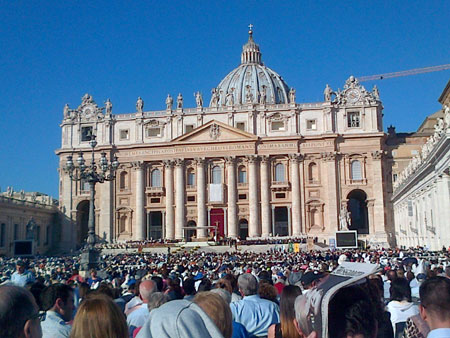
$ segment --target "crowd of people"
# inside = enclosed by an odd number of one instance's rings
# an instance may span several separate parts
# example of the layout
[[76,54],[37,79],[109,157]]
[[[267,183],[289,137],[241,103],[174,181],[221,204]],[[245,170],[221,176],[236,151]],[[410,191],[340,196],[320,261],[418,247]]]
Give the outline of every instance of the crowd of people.
[[328,305],[328,336],[338,338],[355,337],[450,337],[450,254],[445,251],[432,253],[422,249],[406,250],[358,250],[293,252],[284,246],[259,253],[244,250],[221,253],[216,252],[142,253],[123,252],[118,254],[102,255],[98,269],[90,271],[88,276],[79,275],[79,256],[42,257],[26,260],[0,257],[0,337],[198,337],[284,337],[318,337],[314,318],[305,319],[303,315],[307,294],[317,288],[327,275],[344,262],[374,263],[379,265],[379,271],[355,284],[338,290]]

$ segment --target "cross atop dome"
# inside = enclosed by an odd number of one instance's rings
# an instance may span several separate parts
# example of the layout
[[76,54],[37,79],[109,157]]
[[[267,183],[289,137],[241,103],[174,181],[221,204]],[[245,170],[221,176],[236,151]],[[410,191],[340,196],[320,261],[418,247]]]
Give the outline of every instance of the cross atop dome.
[[249,23],[249,37],[248,41],[243,47],[243,51],[241,57],[241,64],[254,63],[262,65],[261,59],[261,55],[259,47],[254,41],[252,36],[253,32],[253,25]]

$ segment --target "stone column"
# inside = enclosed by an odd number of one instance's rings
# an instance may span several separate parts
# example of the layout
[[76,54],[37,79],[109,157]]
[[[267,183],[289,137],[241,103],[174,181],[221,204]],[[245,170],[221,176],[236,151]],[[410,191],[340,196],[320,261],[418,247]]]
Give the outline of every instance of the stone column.
[[[206,185],[205,168],[204,166],[205,162],[205,158],[197,158],[196,161],[197,171],[196,169],[197,197],[197,227],[207,227],[207,220],[206,191]],[[197,238],[207,238],[207,228],[201,228],[197,230]]]
[[184,160],[178,158],[175,162],[175,177],[176,181],[175,200],[175,239],[183,239],[183,228],[185,225],[185,189],[184,164]]
[[[338,193],[337,177],[336,156],[337,155],[333,152],[322,154],[322,160],[324,165],[322,167],[322,173],[321,177],[325,177],[327,183],[326,187],[328,198],[328,203],[327,208],[328,214],[323,217],[329,221],[327,230],[328,234],[332,235],[338,230],[338,226],[339,222],[338,217],[339,208]],[[322,226],[324,227],[327,225],[322,222]],[[311,225],[311,221],[309,224]]]
[[387,240],[385,224],[384,197],[384,193],[383,170],[382,165],[383,151],[372,151],[372,160],[373,190],[374,208],[374,217],[375,233],[379,239],[383,237]]
[[271,232],[273,232],[271,222],[271,217],[270,194],[270,173],[269,169],[270,165],[270,156],[262,156],[261,159],[260,175],[261,177],[261,215],[262,233],[262,237],[268,237]]
[[249,228],[249,237],[259,237],[261,234],[259,220],[259,210],[258,187],[259,184],[258,179],[258,155],[249,155],[247,157],[249,165]]
[[145,240],[145,231],[146,231],[145,227],[144,196],[145,181],[144,176],[144,163],[140,161],[136,161],[131,163],[136,173],[136,181],[135,190],[136,194],[135,196],[136,200],[135,205],[136,203],[136,220],[135,227],[133,230],[133,238],[136,240]]
[[113,223],[114,225],[113,216],[114,215],[113,208],[113,181],[106,181],[100,185],[101,189],[100,197],[100,223],[99,221],[100,230],[98,234],[101,238],[106,240],[111,243],[113,240],[114,232]]
[[273,237],[275,234],[275,206],[272,205],[271,208],[271,213],[272,211],[271,218],[272,223],[271,226],[271,232]]
[[288,223],[288,235],[291,236],[293,235],[292,224],[292,216],[291,218],[292,208],[289,206],[287,206]]
[[173,162],[168,160],[164,162],[165,168],[165,184],[166,204],[165,215],[166,213],[165,222],[165,239],[175,239],[175,231],[174,227],[175,223],[174,212],[174,193],[173,170]]
[[292,235],[297,237],[301,235],[301,228],[302,230],[301,221],[300,187],[299,164],[299,154],[290,154],[291,179],[291,183],[292,191],[291,189],[292,212]]
[[235,156],[231,157],[226,157],[227,171],[227,198],[228,206],[227,211],[228,215],[227,220],[227,229],[228,237],[236,238],[238,235],[237,216],[238,212],[237,201],[236,175]]

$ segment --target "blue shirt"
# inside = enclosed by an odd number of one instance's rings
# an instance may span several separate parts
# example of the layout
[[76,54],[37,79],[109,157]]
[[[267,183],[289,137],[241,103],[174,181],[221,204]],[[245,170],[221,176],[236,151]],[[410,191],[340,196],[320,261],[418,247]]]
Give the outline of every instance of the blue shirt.
[[279,306],[273,302],[259,297],[258,295],[252,295],[250,296],[246,296],[241,300],[230,304],[230,306],[234,321],[242,324],[246,329],[250,337],[253,336],[267,336],[268,329],[271,325],[279,322]]
[[31,271],[26,270],[21,274],[20,275],[17,271],[13,273],[11,277],[11,281],[14,285],[24,287],[27,283],[36,281]]
[[46,311],[46,318],[41,324],[43,334],[42,338],[65,338],[70,336],[71,329],[70,325],[66,324],[62,317],[57,313],[53,311]]
[[438,328],[438,329],[431,330],[427,336],[427,338],[449,338],[450,336],[450,328]]

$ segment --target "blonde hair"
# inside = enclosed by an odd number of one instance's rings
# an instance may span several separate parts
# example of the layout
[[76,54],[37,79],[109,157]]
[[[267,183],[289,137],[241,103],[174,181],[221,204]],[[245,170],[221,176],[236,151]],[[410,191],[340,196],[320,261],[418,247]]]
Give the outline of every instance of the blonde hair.
[[70,338],[128,338],[128,330],[125,317],[116,304],[109,298],[103,295],[95,295],[93,296],[89,296],[84,300],[82,302],[76,314],[70,336]]
[[210,318],[214,322],[225,338],[232,338],[232,315],[231,310],[229,306],[221,296],[215,293],[209,291],[207,292],[201,292],[196,295],[193,300]]

